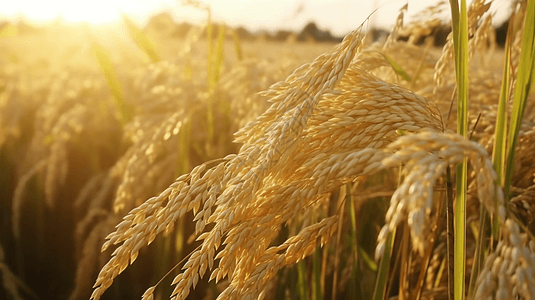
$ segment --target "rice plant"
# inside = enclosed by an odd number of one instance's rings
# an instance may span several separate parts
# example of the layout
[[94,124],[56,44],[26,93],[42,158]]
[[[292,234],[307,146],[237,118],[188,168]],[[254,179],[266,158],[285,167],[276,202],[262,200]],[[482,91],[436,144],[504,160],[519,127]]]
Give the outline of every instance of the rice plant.
[[[3,229],[0,241],[1,298],[113,299],[122,298],[163,299],[526,299],[535,298],[535,242],[533,238],[535,165],[532,158],[535,129],[533,104],[535,1],[514,1],[505,49],[496,49],[490,1],[442,3],[421,13],[426,17],[404,25],[407,6],[401,8],[396,24],[385,40],[370,41],[366,22],[334,45],[287,42],[282,45],[303,51],[299,56],[280,49],[276,58],[264,58],[261,48],[272,47],[265,41],[242,41],[223,25],[215,35],[209,6],[189,1],[209,16],[203,27],[192,27],[175,48],[145,33],[124,15],[130,35],[117,39],[112,47],[96,33],[84,28],[81,41],[66,45],[60,65],[48,66],[38,57],[27,55],[17,36],[0,37],[0,48],[12,49],[18,58],[0,57],[0,165],[4,173],[0,181]],[[443,22],[436,15],[438,10],[451,11],[451,32],[442,48],[433,48],[432,41],[416,44],[422,35]],[[64,27],[42,33],[58,40]],[[42,55],[54,60],[53,51]]]

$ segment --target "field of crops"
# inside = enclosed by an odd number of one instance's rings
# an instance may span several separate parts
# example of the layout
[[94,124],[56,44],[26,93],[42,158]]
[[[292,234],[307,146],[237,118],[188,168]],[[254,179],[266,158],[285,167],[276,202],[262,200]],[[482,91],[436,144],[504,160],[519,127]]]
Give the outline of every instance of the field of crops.
[[[474,0],[469,7],[453,3],[428,10],[411,24],[403,24],[404,8],[388,38],[375,41],[366,35],[367,23],[347,35],[341,43],[298,42],[290,36],[287,41],[241,40],[233,29],[208,23],[203,27],[192,27],[184,38],[174,38],[162,32],[143,32],[125,16],[123,29],[54,24],[29,34],[14,33],[0,36],[0,284],[0,299],[258,299],[526,299],[535,299],[535,240],[533,235],[535,212],[535,112],[533,108],[535,1],[514,3],[505,49],[496,46],[488,3]],[[412,43],[432,25],[437,8],[451,10],[454,28],[443,48],[434,48],[431,36],[419,45]],[[397,38],[400,31],[413,35],[407,42]]]

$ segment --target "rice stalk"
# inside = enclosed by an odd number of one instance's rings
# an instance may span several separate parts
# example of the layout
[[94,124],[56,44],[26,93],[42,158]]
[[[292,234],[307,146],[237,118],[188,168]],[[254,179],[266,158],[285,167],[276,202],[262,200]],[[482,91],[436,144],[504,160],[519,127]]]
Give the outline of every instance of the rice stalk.
[[[2,274],[2,285],[5,290],[8,296],[15,300],[25,299],[23,295],[30,295],[35,298],[37,298],[36,294],[19,278],[14,274],[6,263],[4,251],[0,243],[0,274]],[[25,293],[21,293],[22,290]]]
[[315,300],[323,300],[322,279],[323,279],[321,275],[321,259],[320,255],[321,251],[320,252],[318,248],[314,253],[313,262],[313,268],[312,275],[313,273],[312,288],[312,299]]
[[393,245],[395,240],[396,230],[394,229],[389,235],[385,243],[385,248],[382,256],[379,261],[378,271],[375,284],[373,298],[374,300],[378,300],[385,299],[385,295],[388,282],[387,280],[392,252]]
[[[336,299],[337,294],[338,290],[338,285],[337,285],[339,273],[340,266],[341,248],[341,241],[340,243],[342,232],[343,223],[339,221],[337,230],[334,248],[335,253],[334,258],[334,262],[333,281],[332,286],[333,286],[331,294],[331,299]],[[340,191],[337,203],[340,208],[339,214],[344,215],[345,211],[345,206],[343,202],[347,196],[346,194],[347,190],[340,186]]]
[[511,113],[511,118],[508,135],[507,156],[505,178],[504,189],[507,200],[510,196],[509,193],[513,172],[513,164],[515,156],[515,151],[518,141],[519,132],[527,101],[534,75],[535,63],[535,5],[532,1],[528,1],[524,21],[523,33],[521,51],[520,55],[518,72],[516,76],[513,98],[513,105]]
[[[458,116],[457,117],[457,132],[462,136],[467,137],[468,115],[468,35],[468,17],[466,9],[466,2],[462,0],[459,2],[455,0],[450,2],[452,18],[452,30],[453,36],[455,57]],[[467,160],[461,163],[463,164],[457,166],[456,185],[456,201],[454,219],[454,228],[449,228],[454,231],[454,299],[460,300],[464,298],[464,289],[466,247],[465,243],[466,227],[466,212],[465,208],[466,202],[467,176]]]

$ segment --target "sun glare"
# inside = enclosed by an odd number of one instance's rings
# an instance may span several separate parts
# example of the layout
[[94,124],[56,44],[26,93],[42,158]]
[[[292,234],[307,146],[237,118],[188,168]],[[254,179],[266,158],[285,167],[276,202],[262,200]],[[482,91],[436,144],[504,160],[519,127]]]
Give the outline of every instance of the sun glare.
[[70,23],[76,23],[85,22],[93,24],[104,24],[119,21],[121,17],[121,12],[125,12],[125,8],[129,9],[129,1],[131,8],[131,3],[137,1],[113,0],[74,1],[62,0],[43,1],[37,0],[28,0],[24,1],[14,1],[1,5],[4,13],[10,12],[30,21],[37,22],[48,22],[59,18],[64,21]]

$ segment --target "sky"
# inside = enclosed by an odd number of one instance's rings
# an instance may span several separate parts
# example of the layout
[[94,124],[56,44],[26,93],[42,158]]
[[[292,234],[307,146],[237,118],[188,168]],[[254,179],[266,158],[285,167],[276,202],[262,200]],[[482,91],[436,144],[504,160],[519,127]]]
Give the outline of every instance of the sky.
[[[213,19],[224,23],[230,26],[243,26],[252,31],[259,31],[264,30],[273,31],[284,29],[299,31],[310,21],[314,21],[321,29],[329,30],[336,35],[343,35],[356,28],[368,18],[375,9],[376,11],[371,17],[372,25],[390,29],[394,24],[400,8],[407,3],[407,0],[273,0],[269,1],[249,0],[205,0],[201,2],[210,6]],[[206,12],[183,4],[181,0],[69,0],[0,0],[0,19],[16,20],[20,18],[42,24],[59,18],[63,21],[69,23],[87,22],[94,24],[104,24],[117,22],[121,21],[121,13],[124,13],[143,26],[151,16],[163,11],[169,12],[177,22],[186,21],[200,23],[206,21]],[[415,15],[428,6],[436,4],[439,0],[408,0],[408,18]],[[492,10],[496,12],[498,19],[504,19],[509,9],[508,1],[503,0],[493,3]],[[448,16],[449,11],[445,11],[444,17]]]

